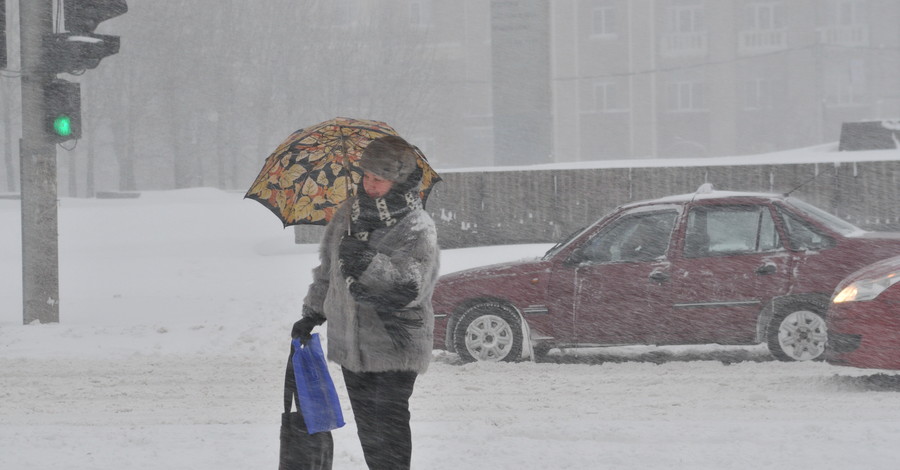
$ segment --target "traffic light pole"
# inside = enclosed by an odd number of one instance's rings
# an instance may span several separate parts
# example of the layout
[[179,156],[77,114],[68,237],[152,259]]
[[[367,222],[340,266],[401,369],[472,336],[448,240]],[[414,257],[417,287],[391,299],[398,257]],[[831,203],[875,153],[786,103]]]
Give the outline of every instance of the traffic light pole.
[[37,321],[41,323],[59,323],[59,282],[56,148],[44,130],[42,106],[46,87],[56,75],[42,70],[43,35],[53,33],[53,0],[29,0],[20,2],[22,121],[22,140],[20,146],[23,289],[23,320],[25,325]]

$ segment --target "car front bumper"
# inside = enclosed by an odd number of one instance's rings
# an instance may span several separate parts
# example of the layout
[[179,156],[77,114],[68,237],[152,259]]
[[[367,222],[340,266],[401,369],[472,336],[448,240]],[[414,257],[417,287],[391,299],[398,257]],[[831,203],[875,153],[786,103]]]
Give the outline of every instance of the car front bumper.
[[831,364],[863,368],[900,369],[900,324],[897,319],[897,315],[877,301],[872,302],[856,302],[832,306],[827,318],[828,341],[824,355],[825,360]]
[[828,363],[846,365],[843,359],[854,351],[858,350],[862,341],[862,335],[831,332],[829,332],[825,353],[825,358]]

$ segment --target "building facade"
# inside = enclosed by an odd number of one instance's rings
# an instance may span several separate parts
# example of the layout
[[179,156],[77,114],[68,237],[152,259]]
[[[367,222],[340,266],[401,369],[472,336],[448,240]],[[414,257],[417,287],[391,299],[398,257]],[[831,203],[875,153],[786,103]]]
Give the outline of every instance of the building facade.
[[[424,151],[438,169],[622,159],[748,155],[838,141],[842,122],[900,118],[900,3],[896,0],[381,0],[319,0],[299,9],[293,0],[258,2],[233,0],[210,16],[202,4],[188,17],[180,6],[151,1],[116,20],[130,44],[82,80],[84,141],[60,160],[61,195],[93,194],[94,190],[164,189],[191,186],[242,187],[258,174],[260,161],[293,129],[339,115],[386,120]],[[11,103],[0,117],[4,164],[0,166],[0,191],[16,192],[17,162],[13,150],[19,136],[17,82],[7,78],[0,87],[0,101]],[[161,17],[188,32],[160,37],[153,21]],[[244,51],[236,44],[255,44]]]
[[554,160],[563,161],[652,157],[695,157],[752,154],[838,140],[842,121],[900,118],[900,88],[896,79],[900,70],[897,21],[900,17],[900,3],[878,0],[566,0],[551,2],[553,67]]
[[[466,105],[462,115],[466,150],[436,149],[441,166],[500,165],[614,159],[717,156],[753,154],[836,141],[844,121],[900,118],[900,3],[892,0],[499,0],[490,2],[433,2],[433,10],[445,9],[448,15],[435,15],[435,28],[442,28],[440,17],[461,19],[463,65],[461,75]],[[496,141],[516,138],[510,108],[497,99],[498,90],[534,90],[533,83],[546,83],[532,67],[518,84],[497,80],[517,75],[503,75],[496,63],[544,63],[549,49],[550,115],[534,116],[545,120],[552,140],[550,155],[513,157],[486,151],[511,147]],[[544,11],[549,45],[532,41],[540,35],[528,30],[523,11]],[[510,24],[516,22],[525,41],[521,47],[510,47]],[[505,47],[492,46],[492,37],[500,37]],[[534,131],[524,126],[520,134],[529,135]],[[520,16],[512,19],[497,16],[505,14]],[[463,16],[448,13],[463,10]]]

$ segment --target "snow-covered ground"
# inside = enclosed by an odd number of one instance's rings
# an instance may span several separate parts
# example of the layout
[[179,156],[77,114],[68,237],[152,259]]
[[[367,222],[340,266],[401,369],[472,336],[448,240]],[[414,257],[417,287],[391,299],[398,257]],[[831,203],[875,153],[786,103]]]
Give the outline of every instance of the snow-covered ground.
[[[283,377],[290,331],[317,258],[315,245],[294,245],[292,230],[285,230],[269,211],[238,194],[206,189],[143,193],[137,200],[60,200],[60,324],[22,326],[20,208],[17,200],[0,201],[0,469],[137,470],[276,469]],[[435,351],[432,369],[420,377],[413,398],[414,468],[421,469],[766,469],[771,468],[896,469],[900,455],[900,375],[887,371],[840,368],[821,363],[782,363],[771,361],[762,347],[606,348],[561,355],[554,350],[548,363],[459,364],[455,355]],[[442,272],[543,253],[545,244],[443,251]],[[339,370],[331,366],[349,424],[335,432],[335,469],[365,468]]]

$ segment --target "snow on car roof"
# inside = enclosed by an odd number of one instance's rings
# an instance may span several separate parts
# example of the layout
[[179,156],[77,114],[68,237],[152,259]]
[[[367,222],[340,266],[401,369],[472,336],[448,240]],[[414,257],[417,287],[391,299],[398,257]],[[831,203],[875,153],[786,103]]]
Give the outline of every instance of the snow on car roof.
[[693,200],[697,200],[740,197],[750,197],[768,199],[784,199],[785,196],[772,193],[750,192],[731,191],[715,190],[710,183],[705,183],[696,191],[691,193],[667,196],[655,199],[639,201],[623,205],[622,208],[646,204],[673,203],[685,203]]

